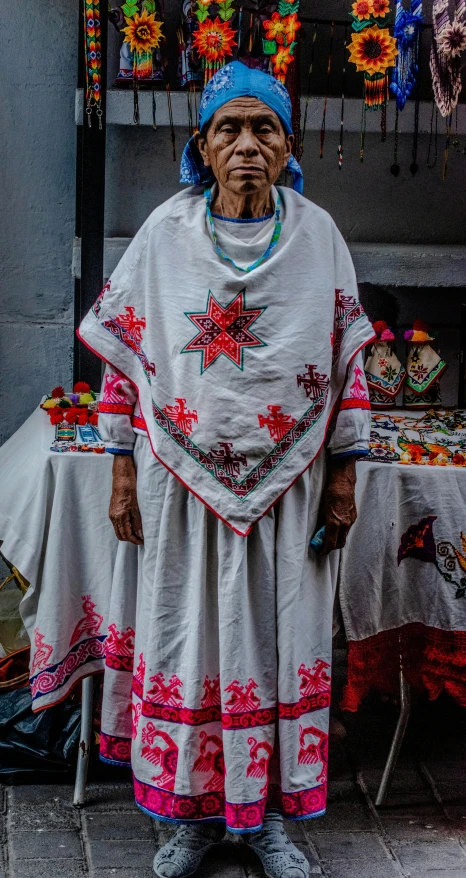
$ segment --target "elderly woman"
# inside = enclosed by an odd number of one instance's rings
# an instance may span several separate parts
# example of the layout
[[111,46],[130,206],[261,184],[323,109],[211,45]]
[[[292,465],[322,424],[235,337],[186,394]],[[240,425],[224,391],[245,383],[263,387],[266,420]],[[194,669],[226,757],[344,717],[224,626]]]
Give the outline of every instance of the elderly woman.
[[[123,553],[138,550],[137,583],[123,573],[125,559],[117,558],[111,605],[101,739],[102,758],[132,764],[137,804],[151,816],[182,825],[156,856],[153,869],[160,878],[180,878],[194,873],[207,849],[228,831],[243,834],[271,878],[307,878],[310,865],[284,832],[283,817],[299,820],[323,815],[326,800],[332,613],[338,552],[354,519],[355,456],[368,451],[369,405],[360,352],[374,334],[358,301],[354,270],[345,244],[329,215],[303,197],[300,167],[292,157],[291,104],[285,87],[270,76],[235,62],[218,71],[202,93],[199,131],[184,149],[181,181],[195,184],[158,207],[146,221],[80,328],[81,338],[107,363],[100,404],[100,423],[108,451],[115,455],[110,515]],[[294,189],[274,186],[285,167],[291,171]],[[325,523],[325,540],[321,552],[309,546],[312,538]]]

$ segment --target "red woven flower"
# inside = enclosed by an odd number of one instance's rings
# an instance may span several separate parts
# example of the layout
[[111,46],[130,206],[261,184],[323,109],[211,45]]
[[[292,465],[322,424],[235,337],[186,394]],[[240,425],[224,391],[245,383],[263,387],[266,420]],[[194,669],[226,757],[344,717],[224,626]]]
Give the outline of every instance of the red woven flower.
[[98,413],[96,412],[91,412],[88,419],[90,424],[93,426],[97,426],[98,422]]
[[57,385],[51,392],[51,397],[54,398],[60,398],[64,396],[65,392],[64,388],[60,385]]
[[64,418],[63,409],[57,406],[57,407],[48,410],[51,425],[55,425],[61,423]]
[[73,392],[76,393],[86,393],[90,392],[90,386],[87,382],[81,381],[77,381],[79,382],[76,382],[73,388]]

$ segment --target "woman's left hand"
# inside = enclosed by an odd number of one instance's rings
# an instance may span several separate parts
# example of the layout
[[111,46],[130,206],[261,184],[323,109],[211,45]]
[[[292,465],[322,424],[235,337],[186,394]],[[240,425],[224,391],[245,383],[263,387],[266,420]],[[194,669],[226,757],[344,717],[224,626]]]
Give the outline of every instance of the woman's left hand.
[[356,482],[355,459],[354,455],[334,460],[330,459],[327,481],[324,496],[325,526],[325,538],[321,553],[325,555],[336,549],[340,549],[344,547],[349,530],[356,520],[357,516],[355,497],[355,486]]

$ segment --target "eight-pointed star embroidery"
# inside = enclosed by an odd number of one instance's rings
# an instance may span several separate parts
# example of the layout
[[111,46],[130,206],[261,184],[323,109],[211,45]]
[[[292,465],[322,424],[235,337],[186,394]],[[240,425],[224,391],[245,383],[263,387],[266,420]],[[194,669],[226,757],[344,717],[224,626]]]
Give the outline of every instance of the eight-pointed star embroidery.
[[244,348],[267,345],[248,329],[267,308],[262,308],[250,310],[246,310],[245,287],[225,306],[221,305],[209,289],[206,311],[201,313],[185,312],[186,316],[195,324],[199,331],[197,335],[182,349],[181,353],[201,351],[201,375],[222,354],[243,371],[243,360]]

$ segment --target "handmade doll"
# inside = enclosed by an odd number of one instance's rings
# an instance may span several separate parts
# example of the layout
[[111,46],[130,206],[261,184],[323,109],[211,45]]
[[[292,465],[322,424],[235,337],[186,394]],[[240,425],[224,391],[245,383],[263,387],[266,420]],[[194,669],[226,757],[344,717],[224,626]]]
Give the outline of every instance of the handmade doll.
[[365,365],[365,370],[371,404],[372,408],[381,409],[394,408],[396,404],[396,397],[403,385],[406,375],[405,370],[398,359],[394,351],[394,343],[395,337],[393,332],[385,321],[377,321],[372,325],[377,336]]
[[439,377],[445,372],[447,365],[442,359],[430,343],[435,341],[428,331],[428,326],[424,321],[416,320],[413,325],[413,329],[405,332],[404,337],[408,344],[407,375],[404,387],[403,401],[405,407],[422,409],[441,405]]

